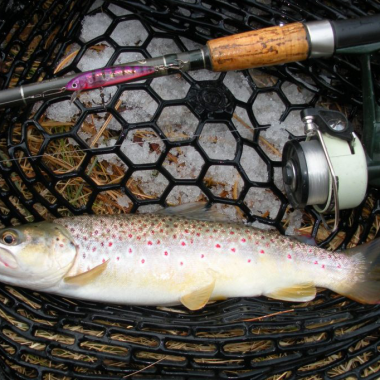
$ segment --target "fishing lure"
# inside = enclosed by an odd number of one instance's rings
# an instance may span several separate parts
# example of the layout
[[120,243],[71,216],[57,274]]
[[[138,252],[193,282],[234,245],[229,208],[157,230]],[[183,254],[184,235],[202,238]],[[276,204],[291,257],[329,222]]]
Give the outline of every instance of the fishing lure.
[[71,101],[75,100],[81,91],[94,89],[118,84],[130,81],[131,80],[147,76],[155,72],[157,67],[151,66],[117,66],[109,68],[99,69],[80,74],[68,82],[66,86],[66,90],[73,91]]

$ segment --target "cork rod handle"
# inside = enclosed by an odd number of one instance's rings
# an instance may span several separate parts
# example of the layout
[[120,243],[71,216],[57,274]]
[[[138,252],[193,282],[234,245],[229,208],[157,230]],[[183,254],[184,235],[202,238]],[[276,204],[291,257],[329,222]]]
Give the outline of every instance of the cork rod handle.
[[303,60],[308,58],[310,48],[306,29],[302,23],[294,23],[281,26],[271,27],[220,38],[208,41],[207,45],[208,47],[213,71],[220,71],[239,70],[263,66],[273,65]]

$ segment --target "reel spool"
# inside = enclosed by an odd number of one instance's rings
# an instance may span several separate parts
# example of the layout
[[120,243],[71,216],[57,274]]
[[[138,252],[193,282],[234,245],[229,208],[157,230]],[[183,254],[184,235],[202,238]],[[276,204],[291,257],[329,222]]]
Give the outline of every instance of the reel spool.
[[291,140],[284,145],[282,165],[284,186],[289,201],[294,208],[303,208],[307,205],[313,206],[320,214],[335,211],[335,222],[333,230],[337,229],[339,220],[339,210],[353,208],[359,205],[365,197],[368,181],[368,172],[365,152],[360,141],[354,132],[352,126],[344,115],[339,112],[317,109],[305,109],[301,115],[305,127],[306,141]]

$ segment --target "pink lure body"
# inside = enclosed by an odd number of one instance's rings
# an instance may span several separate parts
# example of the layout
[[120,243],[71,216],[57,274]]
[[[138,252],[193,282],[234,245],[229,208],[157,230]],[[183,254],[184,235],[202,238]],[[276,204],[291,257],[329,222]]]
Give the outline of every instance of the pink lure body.
[[78,91],[89,90],[118,84],[149,75],[155,72],[155,67],[151,66],[115,66],[117,67],[99,69],[81,74],[69,81],[66,87],[67,90],[76,92]]

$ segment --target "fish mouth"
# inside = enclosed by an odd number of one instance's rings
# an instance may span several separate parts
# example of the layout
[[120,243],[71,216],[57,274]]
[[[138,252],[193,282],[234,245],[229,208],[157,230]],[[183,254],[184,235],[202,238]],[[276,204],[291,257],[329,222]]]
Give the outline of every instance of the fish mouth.
[[8,250],[1,247],[0,248],[0,262],[3,267],[13,269],[17,269],[19,265],[14,255],[9,251]]

